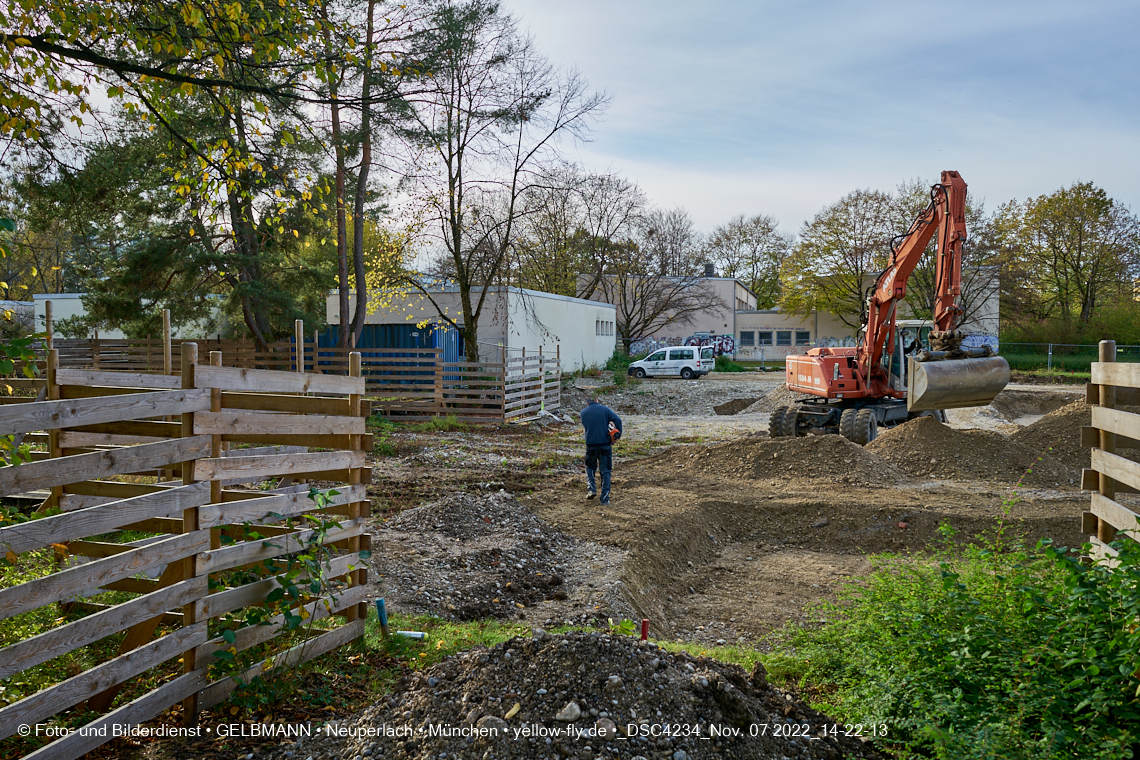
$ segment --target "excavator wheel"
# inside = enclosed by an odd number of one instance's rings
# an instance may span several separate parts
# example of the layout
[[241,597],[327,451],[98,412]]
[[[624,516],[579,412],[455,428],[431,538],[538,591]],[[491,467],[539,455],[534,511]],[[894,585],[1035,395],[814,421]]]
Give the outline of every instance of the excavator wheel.
[[842,436],[850,441],[855,442],[856,438],[856,419],[858,410],[853,408],[849,408],[842,411],[839,424],[839,431]]
[[799,405],[794,405],[790,407],[781,415],[779,424],[780,430],[780,435],[784,437],[795,437],[797,434],[797,425],[799,414]]
[[773,410],[770,415],[769,424],[769,436],[772,438],[780,437],[782,434],[781,421],[784,413],[788,411],[788,407],[784,406],[780,406]]
[[854,437],[850,439],[855,443],[861,445],[865,445],[874,440],[877,436],[877,419],[872,411],[868,409],[862,409],[857,411],[854,419]]

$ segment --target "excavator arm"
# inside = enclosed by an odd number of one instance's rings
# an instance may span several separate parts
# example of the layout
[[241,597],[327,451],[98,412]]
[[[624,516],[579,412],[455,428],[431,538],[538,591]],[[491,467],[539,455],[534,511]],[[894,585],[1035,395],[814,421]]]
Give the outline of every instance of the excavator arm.
[[858,363],[861,373],[869,385],[885,385],[886,379],[879,364],[885,344],[895,331],[898,305],[905,298],[907,283],[933,237],[938,233],[934,323],[938,331],[952,331],[963,311],[956,301],[960,293],[962,246],[966,239],[965,208],[966,183],[956,171],[943,171],[940,184],[931,188],[931,203],[914,221],[898,245],[893,247],[891,265],[878,276],[868,304],[868,316],[864,339],[858,354]]

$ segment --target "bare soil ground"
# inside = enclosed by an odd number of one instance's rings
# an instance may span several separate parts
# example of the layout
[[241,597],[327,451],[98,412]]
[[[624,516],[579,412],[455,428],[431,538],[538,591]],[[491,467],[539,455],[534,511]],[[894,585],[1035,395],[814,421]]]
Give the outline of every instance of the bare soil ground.
[[[648,381],[607,392],[608,378],[595,379],[604,400],[622,413],[627,432],[615,450],[614,494],[609,509],[585,500],[580,428],[575,424],[530,424],[438,434],[396,432],[392,438],[402,456],[377,461],[374,491],[389,520],[378,522],[373,566],[377,592],[398,608],[462,619],[483,616],[518,618],[536,626],[648,617],[656,636],[711,643],[750,642],[789,621],[805,620],[809,604],[832,597],[842,581],[869,571],[869,552],[921,552],[942,539],[940,526],[948,524],[961,539],[996,529],[1000,518],[1007,537],[1033,542],[1045,536],[1068,545],[1080,542],[1079,517],[1089,501],[1076,487],[1089,453],[1079,447],[1080,426],[1088,423],[1089,410],[1070,388],[1011,388],[989,410],[1004,426],[941,425],[928,418],[888,431],[865,449],[834,435],[775,441],[766,437],[767,414],[757,408],[783,394],[779,376],[713,377],[698,381]],[[572,411],[598,389],[566,389],[564,411]]]

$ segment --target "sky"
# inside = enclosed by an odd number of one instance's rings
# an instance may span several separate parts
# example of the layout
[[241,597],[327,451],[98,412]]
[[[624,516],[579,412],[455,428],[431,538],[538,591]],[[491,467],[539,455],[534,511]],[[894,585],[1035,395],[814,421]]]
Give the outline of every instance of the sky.
[[1024,1],[928,3],[879,0],[682,3],[671,0],[502,0],[554,66],[577,69],[595,90],[608,92],[612,102],[587,143],[565,146],[567,157],[595,171],[614,171],[639,184],[659,207],[687,209],[697,228],[706,232],[740,214],[770,214],[792,233],[828,204],[857,188],[891,190],[910,178],[936,182],[942,169],[958,170],[989,211],[1011,199],[1034,197],[1090,180],[1137,213],[1140,202],[1140,3]]

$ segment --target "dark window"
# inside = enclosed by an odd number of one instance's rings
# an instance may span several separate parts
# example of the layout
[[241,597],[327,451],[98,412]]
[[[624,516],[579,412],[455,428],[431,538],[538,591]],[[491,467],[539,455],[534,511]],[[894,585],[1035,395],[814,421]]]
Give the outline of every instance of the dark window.
[[796,345],[810,345],[811,340],[810,335],[810,331],[796,331],[796,338],[795,336]]
[[757,333],[757,345],[772,345],[772,331],[762,331]]
[[686,350],[678,350],[670,351],[670,360],[692,360],[694,357],[694,353],[692,349]]
[[666,352],[661,351],[651,355],[646,361],[664,361],[666,356]]
[[782,346],[788,346],[792,345],[791,335],[792,336],[791,331],[777,331],[776,336],[777,340],[775,345]]
[[740,331],[740,342],[741,346],[751,346],[755,345],[755,331]]

